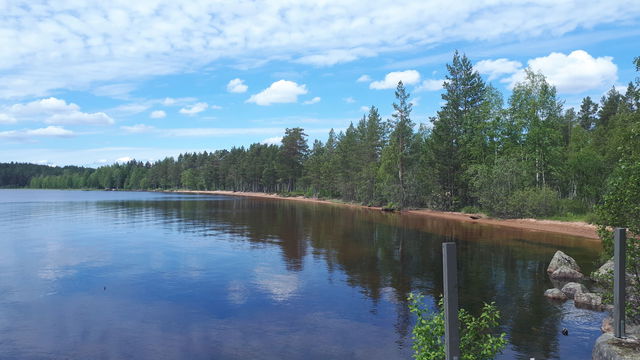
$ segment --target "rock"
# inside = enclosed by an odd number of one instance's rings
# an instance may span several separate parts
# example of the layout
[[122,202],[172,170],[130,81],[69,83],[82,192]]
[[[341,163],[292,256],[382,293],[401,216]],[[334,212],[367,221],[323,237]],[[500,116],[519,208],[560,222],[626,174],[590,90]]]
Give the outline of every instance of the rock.
[[563,252],[558,250],[554,255],[547,269],[547,273],[552,273],[561,267],[565,266],[578,272],[582,271],[581,270],[577,263],[574,259]]
[[614,268],[614,263],[613,259],[610,259],[597,270],[592,274],[592,278],[596,281],[602,281],[606,276],[611,275],[612,277]]
[[569,299],[573,299],[576,293],[588,293],[589,291],[585,286],[579,283],[574,282],[570,282],[563,286],[561,290]]
[[601,296],[594,293],[590,293],[576,293],[574,297],[574,302],[577,307],[582,307],[600,310],[602,307],[602,300]]
[[607,317],[603,319],[601,326],[601,331],[604,333],[613,333],[613,323],[612,325],[613,320],[611,317]]
[[557,269],[550,275],[552,279],[562,279],[579,280],[583,278],[583,274],[576,270],[566,266],[561,266]]
[[563,301],[567,300],[567,296],[561,290],[554,288],[545,291],[544,296],[554,300],[559,300]]
[[592,354],[592,360],[630,360],[634,359],[636,360],[640,358],[640,341],[634,338],[620,339],[615,338],[611,333],[606,333],[597,338]]

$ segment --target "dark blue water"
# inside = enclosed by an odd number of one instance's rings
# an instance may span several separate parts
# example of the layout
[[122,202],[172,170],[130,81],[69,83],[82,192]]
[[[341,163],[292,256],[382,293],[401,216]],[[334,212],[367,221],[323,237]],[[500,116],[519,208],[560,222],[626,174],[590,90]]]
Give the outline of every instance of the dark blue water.
[[[475,312],[484,301],[495,301],[502,313],[501,324],[511,343],[500,359],[589,359],[603,314],[575,308],[571,302],[556,305],[541,295],[551,285],[544,271],[555,250],[560,249],[575,257],[587,273],[591,271],[599,250],[598,243],[564,236],[525,232],[337,206],[234,197],[115,192],[0,190],[0,359],[410,359],[412,318],[405,299],[411,290],[426,293],[430,302],[442,292],[441,242],[454,240],[459,248],[461,305]],[[563,326],[571,330],[568,338],[559,334]]]

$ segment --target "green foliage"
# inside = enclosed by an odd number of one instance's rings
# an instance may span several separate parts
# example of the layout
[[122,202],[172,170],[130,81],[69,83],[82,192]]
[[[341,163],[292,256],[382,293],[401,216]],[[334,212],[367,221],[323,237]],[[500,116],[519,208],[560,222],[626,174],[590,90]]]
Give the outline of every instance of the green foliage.
[[629,315],[640,321],[640,177],[640,114],[629,115],[634,118],[634,125],[629,128],[627,133],[620,145],[621,157],[615,169],[607,182],[607,189],[601,205],[597,207],[599,233],[602,240],[607,258],[613,256],[613,237],[611,229],[615,227],[627,228],[627,270],[632,276],[632,288]]
[[559,213],[560,204],[558,194],[555,190],[547,187],[538,188],[534,187],[531,187],[515,191],[509,199],[509,208],[511,217],[524,218],[546,217]]
[[[461,308],[458,313],[460,325],[460,348],[462,360],[485,360],[494,359],[506,346],[507,342],[505,332],[495,336],[494,331],[499,325],[500,314],[494,303],[485,304],[480,315],[476,317]],[[413,339],[414,359],[419,360],[445,360],[444,340],[445,326],[443,303],[443,298],[440,299],[437,311],[430,311],[423,302],[423,295],[411,293],[408,298],[410,311],[418,317],[413,332]]]

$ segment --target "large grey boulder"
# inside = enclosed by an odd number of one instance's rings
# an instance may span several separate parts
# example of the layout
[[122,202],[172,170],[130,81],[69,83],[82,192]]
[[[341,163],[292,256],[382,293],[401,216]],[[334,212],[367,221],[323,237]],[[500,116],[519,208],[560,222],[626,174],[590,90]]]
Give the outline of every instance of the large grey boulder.
[[605,277],[609,275],[611,276],[613,275],[614,267],[614,263],[613,259],[610,259],[597,270],[592,274],[593,280],[597,281],[601,281],[605,279]]
[[553,300],[558,300],[563,301],[567,300],[567,296],[560,290],[556,288],[552,288],[545,291],[544,296],[549,298]]
[[547,273],[552,273],[561,267],[565,266],[578,272],[582,271],[581,270],[577,263],[574,259],[558,249],[554,255],[547,269]]
[[602,299],[600,295],[594,293],[590,293],[586,292],[587,293],[576,293],[574,297],[574,302],[577,307],[582,307],[599,310],[602,309]]
[[568,298],[573,299],[577,293],[588,293],[589,291],[585,286],[579,283],[575,282],[570,282],[563,286],[561,290]]
[[571,280],[579,280],[583,278],[583,274],[576,270],[567,266],[562,265],[558,268],[550,275],[552,279],[558,280],[562,279]]
[[640,341],[636,338],[617,339],[610,333],[603,333],[596,341],[592,354],[592,360],[635,360],[640,359]]

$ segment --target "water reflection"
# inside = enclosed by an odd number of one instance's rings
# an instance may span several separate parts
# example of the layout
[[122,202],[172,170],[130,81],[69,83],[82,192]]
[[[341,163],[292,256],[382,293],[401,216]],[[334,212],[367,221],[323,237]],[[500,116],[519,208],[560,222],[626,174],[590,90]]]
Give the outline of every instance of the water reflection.
[[[102,357],[107,358],[351,358],[384,359],[409,358],[412,321],[405,298],[410,291],[424,291],[432,302],[442,291],[441,242],[456,241],[459,246],[461,305],[476,312],[484,301],[495,301],[502,312],[503,329],[509,334],[510,347],[502,358],[582,359],[590,357],[590,347],[598,333],[599,314],[547,301],[541,294],[551,286],[545,272],[549,260],[557,248],[569,253],[589,272],[600,248],[596,242],[551,234],[526,232],[415,216],[400,216],[362,209],[282,201],[226,197],[188,196],[136,193],[55,193],[54,199],[39,200],[43,193],[23,192],[21,202],[14,191],[11,202],[0,197],[0,227],[6,232],[0,243],[0,358]],[[570,327],[572,337],[558,337],[561,327]]]

